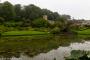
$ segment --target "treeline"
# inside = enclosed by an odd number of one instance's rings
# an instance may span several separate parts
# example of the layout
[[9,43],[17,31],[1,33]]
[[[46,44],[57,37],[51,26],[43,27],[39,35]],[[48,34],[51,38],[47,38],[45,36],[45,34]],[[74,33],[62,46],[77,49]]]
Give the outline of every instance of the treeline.
[[[51,20],[55,21],[63,21],[71,18],[70,17],[69,15],[61,15],[57,12],[53,12],[47,9],[42,9],[39,7],[32,4],[26,6],[22,6],[19,4],[13,5],[9,2],[7,1],[3,3],[0,3],[0,24],[3,24],[7,26],[24,26],[25,27],[30,26],[34,26],[35,24],[33,23],[38,23],[38,22],[38,21],[34,21],[35,20],[41,20],[41,21],[39,21],[40,22],[42,21],[42,17],[44,16],[42,15],[47,15],[48,16],[48,20],[49,20],[53,21]],[[43,24],[44,23],[48,23],[45,21],[43,22],[41,23]]]

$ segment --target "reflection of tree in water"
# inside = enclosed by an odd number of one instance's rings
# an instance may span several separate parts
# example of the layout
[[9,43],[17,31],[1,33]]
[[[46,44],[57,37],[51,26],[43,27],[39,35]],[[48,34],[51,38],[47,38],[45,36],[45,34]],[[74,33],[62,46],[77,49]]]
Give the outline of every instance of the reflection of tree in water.
[[68,60],[90,60],[90,57],[87,56],[90,54],[90,51],[86,52],[88,51],[86,51],[74,50],[72,51],[71,52],[71,56],[65,59]]
[[11,60],[11,58],[4,58],[1,60]]
[[7,51],[0,52],[0,60],[12,60],[10,59],[14,57],[19,58],[20,57],[20,53],[18,52],[12,52],[7,50]]
[[10,58],[15,57],[19,58],[21,53],[22,53],[30,57],[36,56],[38,54],[42,53],[46,53],[51,50],[54,49],[56,49],[60,46],[69,46],[70,44],[70,43],[79,41],[79,42],[83,39],[80,38],[79,40],[77,36],[71,36],[73,35],[68,36],[70,35],[62,36],[63,35],[59,36],[54,36],[56,35],[52,36],[39,36],[41,37],[38,36],[37,38],[33,37],[32,39],[23,37],[19,39],[19,38],[14,37],[10,38],[11,37],[5,38],[1,38],[0,43],[0,57]]

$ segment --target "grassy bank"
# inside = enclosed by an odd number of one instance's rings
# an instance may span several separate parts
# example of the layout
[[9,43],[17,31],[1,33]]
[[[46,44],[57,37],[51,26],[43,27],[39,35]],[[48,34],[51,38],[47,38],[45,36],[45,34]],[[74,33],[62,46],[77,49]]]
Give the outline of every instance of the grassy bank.
[[90,29],[85,29],[87,30],[77,31],[78,34],[83,35],[90,35]]
[[31,35],[45,35],[50,34],[48,32],[44,32],[36,31],[10,31],[2,33],[2,36],[18,36],[21,35],[19,36]]

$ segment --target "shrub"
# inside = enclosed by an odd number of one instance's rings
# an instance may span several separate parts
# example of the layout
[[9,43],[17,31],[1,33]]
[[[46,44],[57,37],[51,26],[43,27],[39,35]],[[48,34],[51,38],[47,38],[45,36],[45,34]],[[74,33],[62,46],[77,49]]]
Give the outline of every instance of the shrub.
[[45,20],[41,18],[40,18],[38,19],[37,19],[33,21],[32,22],[33,27],[40,27],[38,28],[43,27],[48,27],[49,25],[48,21]]
[[53,34],[59,34],[60,32],[60,28],[58,27],[56,27],[52,29],[51,32]]

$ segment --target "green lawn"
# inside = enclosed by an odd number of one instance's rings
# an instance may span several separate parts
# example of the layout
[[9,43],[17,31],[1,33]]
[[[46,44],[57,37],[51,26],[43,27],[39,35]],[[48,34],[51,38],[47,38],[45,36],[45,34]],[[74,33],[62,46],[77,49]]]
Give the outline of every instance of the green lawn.
[[86,35],[90,35],[90,29],[86,29],[88,30],[77,31],[78,34]]
[[36,31],[8,31],[10,32],[5,32],[1,34],[4,36],[12,36],[15,35],[13,36],[18,35],[43,35],[48,34],[48,32],[44,32]]

